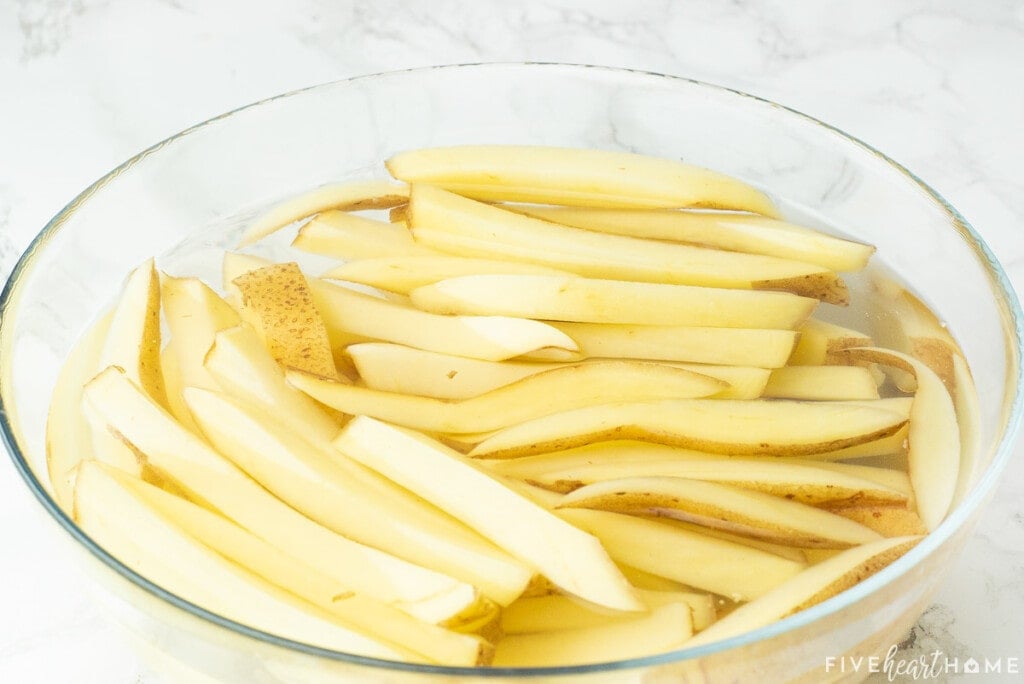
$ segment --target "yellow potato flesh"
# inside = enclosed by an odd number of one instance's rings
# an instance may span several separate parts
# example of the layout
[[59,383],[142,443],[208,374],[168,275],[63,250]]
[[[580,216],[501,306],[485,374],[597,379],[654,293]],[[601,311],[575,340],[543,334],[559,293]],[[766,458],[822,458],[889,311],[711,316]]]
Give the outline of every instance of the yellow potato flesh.
[[331,614],[347,625],[373,638],[379,638],[413,651],[426,661],[457,665],[476,665],[489,661],[493,649],[477,638],[458,634],[418,620],[390,606],[348,591],[326,576],[294,559],[222,516],[116,470],[110,470],[110,474],[124,487],[175,526],[229,560]]
[[749,600],[765,593],[800,572],[805,564],[767,552],[652,520],[611,512],[582,509],[558,509],[559,517],[599,538],[614,560],[693,587],[739,600]]
[[764,292],[572,277],[510,275],[479,275],[451,278],[414,290],[410,296],[415,307],[438,314],[504,315],[527,318],[589,323],[791,329],[799,325],[814,309],[814,300],[780,292]]
[[811,263],[837,271],[857,271],[863,269],[874,251],[872,246],[831,236],[816,230],[760,216],[735,212],[688,211],[653,209],[603,209],[572,207],[521,206],[513,205],[510,209],[532,217],[584,229],[642,238],[674,241],[747,253],[762,254]]
[[150,506],[130,488],[120,483],[117,469],[94,463],[83,463],[77,478],[75,493],[76,522],[106,550],[137,572],[177,595],[230,619],[283,637],[318,645],[386,659],[422,661],[421,657],[405,649],[358,633],[338,623],[329,613],[274,586],[247,569],[230,562],[177,527],[173,521]]
[[501,360],[546,347],[556,347],[575,351],[576,344],[561,332],[541,322],[500,316],[440,316],[389,302],[321,281],[315,281],[311,283],[317,305],[329,329],[339,329],[354,334],[417,347],[422,349],[486,360]]
[[[589,277],[746,289],[756,288],[783,289],[837,304],[846,304],[848,295],[842,280],[832,271],[810,264],[760,255],[746,254],[592,232],[542,221],[461,197],[430,186],[414,185],[410,197],[409,226],[417,243],[466,256],[494,257],[498,255],[570,271]],[[438,234],[468,238],[459,249],[455,243],[430,238]],[[464,253],[470,244],[474,245],[475,253]]]
[[[529,581],[533,572],[461,525],[420,504],[413,496],[400,498],[355,472],[331,451],[323,450],[270,415],[214,392],[190,388],[185,397],[215,448],[268,490],[306,516],[341,535],[416,564],[473,584],[500,604],[507,604],[519,596]],[[390,515],[382,517],[374,513],[386,504]]]
[[877,533],[854,522],[823,510],[781,497],[719,483],[671,476],[633,476],[590,483],[564,496],[558,507],[584,508],[638,514],[653,514],[693,521],[744,535],[799,547],[822,548],[846,548],[878,539]]
[[[423,149],[396,154],[384,163],[394,178],[411,183],[426,182],[444,186],[459,184],[464,186],[507,187],[519,192],[514,200],[550,203],[571,202],[572,196],[603,197],[620,206],[645,206],[666,207],[693,206],[747,210],[771,216],[778,214],[776,208],[763,193],[737,179],[703,168],[671,160],[621,152],[572,148],[495,145],[476,145]],[[527,201],[521,196],[528,191],[534,195]]]
[[715,642],[769,624],[833,596],[880,570],[916,544],[920,537],[904,536],[875,542],[855,547],[810,567],[765,595],[735,610],[687,642],[692,646]]
[[569,365],[535,374],[495,390],[469,399],[454,401],[392,393],[325,380],[309,374],[288,372],[289,382],[323,404],[352,415],[366,415],[401,425],[430,432],[467,433],[493,430],[560,411],[612,402],[664,398],[686,398],[712,395],[724,388],[722,381],[685,370],[657,364],[625,361],[608,361],[599,363]]
[[361,415],[348,424],[334,444],[339,451],[372,468],[448,512],[518,558],[532,565],[563,590],[599,605],[618,610],[633,611],[642,610],[643,606],[596,539],[571,526],[478,469],[460,455],[417,433],[399,429]]
[[409,612],[416,611],[418,603],[431,609],[439,597],[464,594],[454,606],[445,606],[444,614],[436,616],[438,622],[459,613],[476,600],[475,591],[463,592],[466,586],[438,573],[434,573],[342,537],[304,517],[274,497],[195,435],[184,429],[119,371],[111,367],[89,382],[85,390],[85,398],[116,433],[145,457],[151,465],[174,480],[198,501],[204,502],[273,545],[335,578],[345,586],[398,606]]
[[568,411],[525,422],[501,431],[477,445],[470,454],[476,457],[501,457],[522,456],[576,446],[604,439],[635,439],[720,453],[740,455],[773,455],[794,456],[827,451],[880,438],[896,432],[907,421],[899,414],[888,410],[837,402],[753,401],[691,399],[608,404]]
[[239,247],[251,244],[298,220],[327,210],[352,211],[367,209],[387,209],[408,202],[408,186],[375,180],[327,185],[289,199],[273,207],[261,215],[248,226],[239,241]]

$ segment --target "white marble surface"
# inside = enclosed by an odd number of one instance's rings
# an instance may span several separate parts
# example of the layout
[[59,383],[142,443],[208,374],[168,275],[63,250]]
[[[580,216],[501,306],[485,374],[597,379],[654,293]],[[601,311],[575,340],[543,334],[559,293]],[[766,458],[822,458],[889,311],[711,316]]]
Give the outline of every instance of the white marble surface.
[[[685,75],[766,96],[832,123],[890,154],[935,187],[970,219],[999,256],[1019,290],[1024,287],[1024,5],[1018,0],[869,1],[660,0],[514,3],[507,0],[357,3],[331,0],[0,0],[0,277],[5,277],[19,254],[44,223],[84,186],[133,153],[195,122],[262,97],[352,75],[422,65],[479,61],[530,60],[595,63]],[[0,480],[0,682],[154,683],[170,680],[144,665],[92,608],[46,534],[40,537],[37,505],[9,466],[1,465]],[[1024,657],[1024,453],[1020,450],[966,551],[951,571],[938,598],[914,630],[911,656],[938,648],[953,657]]]

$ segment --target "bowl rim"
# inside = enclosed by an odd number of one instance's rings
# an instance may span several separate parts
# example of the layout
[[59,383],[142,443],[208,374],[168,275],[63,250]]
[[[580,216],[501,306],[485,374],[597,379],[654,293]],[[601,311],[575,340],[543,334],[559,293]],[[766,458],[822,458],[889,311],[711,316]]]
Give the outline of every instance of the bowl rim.
[[858,147],[906,178],[948,215],[951,223],[985,270],[995,295],[1001,296],[1004,335],[1017,346],[1008,357],[1007,388],[1013,383],[1016,390],[1008,410],[1003,413],[1004,424],[989,467],[942,523],[902,557],[853,587],[817,605],[760,628],[718,641],[644,657],[582,665],[538,667],[472,667],[418,664],[373,658],[314,646],[278,636],[232,621],[167,591],[120,562],[90,538],[55,501],[18,448],[3,391],[6,384],[0,381],[0,438],[19,474],[40,504],[67,533],[110,570],[136,586],[184,612],[241,635],[278,647],[328,659],[385,670],[463,677],[565,676],[649,667],[695,659],[775,637],[824,618],[868,596],[908,572],[961,528],[977,511],[993,489],[1012,456],[1024,409],[1024,316],[1018,296],[998,260],[977,231],[947,200],[911,171],[866,142],[830,124],[785,105],[737,89],[681,76],[645,70],[588,64],[539,61],[498,61],[433,65],[372,73],[312,85],[252,102],[193,125],[141,151],[96,180],[64,206],[33,239],[13,267],[0,294],[0,351],[9,334],[6,312],[16,304],[23,276],[30,272],[36,258],[73,213],[94,194],[141,161],[193,133],[242,112],[317,89],[334,87],[403,74],[421,75],[436,72],[511,69],[565,70],[579,74],[589,70],[613,77],[638,77],[678,82],[717,92],[725,92],[759,106],[770,106],[829,132],[846,144]]

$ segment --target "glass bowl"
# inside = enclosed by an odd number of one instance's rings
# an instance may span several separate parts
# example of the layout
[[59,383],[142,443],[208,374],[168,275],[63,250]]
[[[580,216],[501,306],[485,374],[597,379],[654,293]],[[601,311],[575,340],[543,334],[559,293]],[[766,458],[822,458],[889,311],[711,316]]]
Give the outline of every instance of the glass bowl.
[[[1004,273],[980,237],[953,208],[917,178],[881,153],[829,126],[781,106],[745,94],[681,78],[614,69],[550,64],[494,64],[443,67],[382,74],[326,84],[256,103],[191,128],[139,154],[86,189],[44,228],[16,267],[0,298],[0,428],[13,463],[75,558],[74,566],[93,576],[104,606],[168,667],[186,667],[226,682],[465,682],[492,679],[569,682],[796,681],[857,680],[866,675],[829,669],[826,659],[881,654],[900,640],[929,603],[954,555],[959,552],[1011,454],[1011,440],[1021,414],[1021,310]],[[165,591],[131,571],[92,542],[54,502],[46,479],[44,429],[48,400],[59,366],[83,330],[113,299],[127,271],[153,254],[161,268],[198,274],[215,284],[222,249],[232,247],[244,222],[276,200],[331,181],[385,176],[381,161],[401,149],[468,143],[538,144],[626,150],[682,160],[733,174],[770,192],[789,216],[874,243],[882,260],[938,313],[961,343],[980,390],[984,433],[981,463],[975,483],[942,525],[898,561],[850,590],[785,620],[727,641],[636,660],[589,666],[528,670],[433,667],[377,661],[298,644],[230,622]]]

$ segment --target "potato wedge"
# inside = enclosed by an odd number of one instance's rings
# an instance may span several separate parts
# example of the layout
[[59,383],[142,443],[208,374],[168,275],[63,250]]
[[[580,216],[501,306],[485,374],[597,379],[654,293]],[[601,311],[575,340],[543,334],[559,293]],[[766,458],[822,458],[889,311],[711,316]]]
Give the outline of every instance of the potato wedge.
[[[320,449],[314,441],[305,439],[275,417],[222,394],[194,388],[186,389],[186,400],[215,448],[272,493],[311,519],[341,535],[416,564],[443,573],[480,588],[490,598],[505,606],[520,595],[532,577],[532,569],[511,558],[464,526],[410,497],[400,497],[380,486],[368,486],[367,477],[354,473],[333,452]],[[377,514],[384,506],[388,511],[387,517]]]
[[864,268],[875,250],[873,246],[833,236],[820,231],[774,219],[738,212],[719,212],[654,209],[613,209],[523,205],[509,205],[509,209],[535,218],[589,230],[633,237],[674,241],[746,253],[761,254],[811,263],[836,271],[858,271]]
[[800,336],[788,362],[789,365],[821,365],[829,363],[829,353],[854,346],[871,346],[873,342],[870,336],[861,332],[831,323],[812,318],[805,321],[798,329]]
[[911,535],[925,535],[927,531],[922,520],[914,508],[909,506],[861,505],[829,507],[831,512],[859,523],[874,530],[885,537],[895,537]]
[[478,444],[469,454],[474,457],[503,457],[522,456],[572,447],[604,439],[634,439],[721,453],[740,455],[803,455],[832,450],[881,438],[897,431],[907,421],[899,414],[888,410],[839,402],[756,401],[691,399],[622,403],[576,409],[525,422],[503,430]]
[[94,462],[82,462],[75,489],[75,518],[82,529],[106,550],[141,575],[167,590],[210,611],[248,626],[305,643],[384,659],[423,661],[422,657],[406,649],[357,632],[341,624],[329,613],[278,588],[244,568],[228,561],[178,528],[174,521],[152,507],[133,490],[123,485],[117,469]]
[[[635,619],[637,615],[629,613],[611,613],[564,595],[549,594],[544,596],[520,599],[504,610],[501,616],[501,629],[504,634],[525,634],[541,632],[551,632],[600,626]],[[695,592],[637,590],[638,594],[649,610],[673,603],[681,603],[690,608],[694,630],[704,629],[715,619],[714,599],[711,594]]]
[[647,615],[620,622],[559,631],[555,639],[548,633],[508,634],[497,643],[494,660],[495,667],[536,667],[574,665],[613,661],[656,654],[680,648],[693,633],[692,616],[688,605],[680,602],[667,604],[654,609]]
[[908,502],[909,493],[842,470],[832,470],[817,462],[804,459],[744,458],[712,455],[698,456],[696,452],[679,451],[680,457],[673,460],[659,460],[641,461],[635,458],[616,458],[597,460],[569,469],[551,470],[530,476],[528,481],[560,491],[566,491],[599,482],[630,477],[670,477],[721,483],[809,505],[829,507],[854,503],[862,504],[903,505]]
[[[165,382],[169,408],[178,420],[191,429],[196,427],[193,419],[184,406],[180,391],[185,386],[219,389],[219,385],[203,365],[204,358],[213,344],[215,335],[218,331],[238,325],[242,321],[235,309],[199,279],[174,277],[163,274],[161,278],[161,303],[170,338],[161,355],[165,380],[172,374],[177,386],[173,389]],[[171,371],[166,370],[168,365],[173,365]]]
[[961,457],[961,442],[954,404],[940,377],[925,363],[910,355],[875,347],[863,347],[844,350],[835,354],[844,359],[865,361],[893,366],[915,377],[917,388],[911,409],[908,431],[908,468],[917,503],[917,511],[929,532],[939,525],[951,507],[957,484]]
[[566,271],[525,263],[503,260],[474,258],[444,255],[432,256],[396,256],[360,259],[342,264],[324,273],[323,279],[348,281],[406,295],[416,288],[448,278],[462,275],[499,274],[563,276],[574,275]]
[[[498,362],[484,361],[426,351],[390,343],[364,343],[348,346],[348,352],[361,379],[368,387],[384,391],[445,399],[465,399],[489,392],[535,374],[563,367],[561,363],[544,363],[509,361]],[[767,369],[743,366],[725,366],[709,364],[673,363],[669,365],[721,380],[729,385],[714,396],[721,398],[738,398],[751,399],[760,396],[769,374]],[[593,359],[590,363],[602,363],[604,359]]]
[[558,508],[584,508],[624,513],[657,515],[684,520],[752,537],[803,548],[846,548],[878,539],[879,535],[868,528],[823,510],[781,497],[716,482],[668,476],[635,476],[592,483],[565,495]]
[[274,206],[258,217],[248,226],[239,241],[238,247],[249,245],[303,218],[329,210],[350,211],[369,209],[387,209],[406,203],[408,199],[408,186],[379,180],[355,181],[325,185],[298,196],[292,197]]
[[[890,348],[917,358],[937,374],[952,395],[955,391],[953,356],[963,356],[958,345],[945,326],[921,300],[894,281],[882,275],[876,275],[872,280],[873,307],[881,313],[873,319],[874,333],[880,347]],[[913,391],[913,386],[904,386],[905,391]]]
[[[570,271],[586,277],[743,289],[782,289],[836,304],[845,304],[849,298],[846,286],[836,273],[816,265],[759,255],[746,254],[593,232],[538,220],[456,195],[431,186],[413,185],[410,197],[409,226],[417,243],[463,256],[504,257]],[[438,234],[469,238],[473,242],[445,242],[436,238]]]
[[112,367],[98,375],[85,388],[85,399],[107,423],[112,431],[146,458],[149,464],[177,483],[194,499],[205,503],[284,552],[318,569],[352,590],[371,596],[431,622],[447,620],[473,606],[477,600],[477,592],[470,586],[340,536],[303,516],[269,493],[195,435],[184,428],[117,369]]
[[613,402],[665,398],[705,397],[721,391],[725,386],[722,381],[685,370],[657,364],[632,361],[604,361],[606,362],[569,365],[535,374],[476,397],[455,401],[386,392],[327,380],[305,373],[290,371],[285,375],[291,384],[325,405],[348,414],[369,416],[385,421],[430,432],[467,433],[499,429],[556,412]]
[[396,154],[385,162],[386,169],[396,178],[410,183],[430,183],[470,193],[479,198],[588,206],[649,207],[697,207],[735,209],[776,216],[778,211],[766,195],[737,179],[703,168],[671,160],[615,151],[535,146],[475,145],[422,149]]
[[764,390],[764,397],[809,400],[872,400],[880,398],[873,374],[867,368],[859,366],[784,366],[774,368]]
[[[153,259],[149,259],[130,273],[112,312],[107,333],[94,374],[111,365],[121,367],[131,380],[142,388],[144,392],[163,407],[167,406],[166,394],[163,384],[163,375],[159,365],[161,341],[160,320],[160,285]],[[92,451],[96,458],[129,472],[142,475],[144,467],[132,450],[110,433],[87,407],[84,414],[91,427]]]
[[745,546],[772,554],[799,563],[807,563],[812,552],[824,552],[833,550],[813,548],[799,548],[785,544],[731,532],[719,528],[702,525],[698,523],[662,516],[640,516],[667,525],[709,537]]
[[786,330],[703,327],[553,322],[551,324],[572,338],[579,346],[580,352],[588,357],[624,358],[662,360],[708,364],[776,368],[785,364],[799,336],[793,330]]
[[834,596],[882,569],[911,548],[921,539],[917,536],[905,536],[882,540],[852,548],[808,568],[763,596],[735,610],[689,641],[688,645],[697,646],[725,639],[769,624]]
[[98,364],[100,369],[113,365],[122,368],[129,379],[138,385],[157,403],[166,406],[166,400],[159,363],[161,344],[160,319],[160,281],[152,258],[136,268],[129,276],[111,318],[108,332]]
[[953,400],[961,439],[961,458],[957,486],[953,499],[954,505],[964,498],[975,480],[982,442],[982,421],[980,404],[974,381],[966,362],[961,355],[954,355],[952,359],[954,386]]
[[415,242],[405,226],[378,221],[360,216],[336,211],[329,211],[321,214],[301,227],[291,246],[304,251],[344,260],[400,256],[435,256],[439,253]]
[[69,515],[72,509],[75,469],[80,461],[94,459],[92,427],[82,412],[82,388],[95,374],[113,313],[109,312],[91,325],[75,345],[58,374],[50,401],[46,424],[46,457],[48,477],[56,502]]
[[315,304],[307,280],[295,262],[272,265],[246,273],[233,281],[240,293],[242,317],[259,333],[271,355],[284,367],[297,369],[331,379],[340,378],[333,360],[331,345],[324,322]]
[[478,469],[462,456],[421,434],[394,427],[360,415],[347,425],[334,443],[340,452],[374,469],[453,515],[514,556],[535,567],[562,590],[599,605],[621,611],[641,611],[644,607],[596,539],[574,528]]
[[623,514],[585,509],[558,509],[558,516],[598,538],[615,561],[703,590],[719,594],[737,600],[750,600],[765,593],[799,573],[805,565],[770,553],[690,531],[660,522]]
[[413,651],[424,661],[444,664],[469,666],[489,663],[494,648],[477,637],[457,633],[420,621],[388,605],[345,590],[328,577],[292,558],[226,518],[115,469],[106,472],[121,485],[176,527],[230,561],[316,606],[361,633]]
[[486,360],[498,361],[538,349],[554,347],[575,351],[578,347],[571,339],[556,329],[541,322],[498,316],[467,316],[445,317],[382,300],[322,281],[312,281],[312,285],[315,300],[329,330],[336,329],[359,335],[416,347],[421,349]]
[[296,390],[285,381],[284,373],[262,344],[257,334],[246,324],[215,333],[213,345],[205,356],[204,367],[217,382],[218,389],[222,389],[232,396],[260,407],[266,412],[279,417],[301,433],[325,441],[333,439],[340,427],[340,422],[332,417],[319,405],[303,393]]
[[480,275],[451,278],[413,290],[409,297],[416,307],[437,314],[501,315],[558,321],[622,324],[792,329],[799,325],[814,310],[815,300],[781,292],[763,292],[679,285],[570,277],[511,275]]

